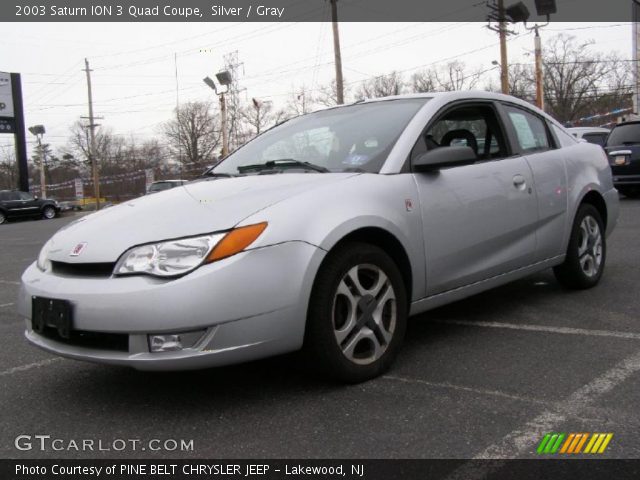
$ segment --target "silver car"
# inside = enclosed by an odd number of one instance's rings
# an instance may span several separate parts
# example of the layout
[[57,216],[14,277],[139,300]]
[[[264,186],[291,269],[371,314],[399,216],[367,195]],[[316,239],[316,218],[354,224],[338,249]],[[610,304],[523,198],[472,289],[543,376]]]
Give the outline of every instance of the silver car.
[[557,122],[526,102],[507,96],[482,92],[458,92],[391,97],[356,103],[297,117],[260,135],[207,172],[204,179],[83,217],[58,231],[44,246],[38,258],[23,274],[18,310],[26,320],[26,338],[36,346],[65,357],[150,370],[190,369],[230,364],[302,349],[312,364],[345,381],[359,382],[380,374],[390,367],[404,337],[407,317],[551,267],[560,283],[570,288],[591,288],[599,282],[605,265],[606,241],[618,218],[618,197],[604,151],[598,146],[578,141]]

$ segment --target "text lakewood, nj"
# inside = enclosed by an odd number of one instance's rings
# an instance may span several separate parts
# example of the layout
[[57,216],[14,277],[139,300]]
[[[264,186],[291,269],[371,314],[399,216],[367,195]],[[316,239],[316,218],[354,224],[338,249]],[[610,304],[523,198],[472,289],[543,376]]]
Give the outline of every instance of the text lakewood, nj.
[[53,17],[57,18],[82,17],[86,19],[97,18],[124,17],[132,20],[174,17],[189,19],[212,17],[216,19],[243,20],[241,19],[260,18],[266,19],[283,18],[285,7],[270,7],[263,5],[249,5],[241,7],[229,7],[222,5],[212,5],[206,8],[167,4],[150,7],[142,7],[134,5],[114,5],[96,4],[80,7],[74,7],[50,5],[32,5],[16,5],[16,17]]

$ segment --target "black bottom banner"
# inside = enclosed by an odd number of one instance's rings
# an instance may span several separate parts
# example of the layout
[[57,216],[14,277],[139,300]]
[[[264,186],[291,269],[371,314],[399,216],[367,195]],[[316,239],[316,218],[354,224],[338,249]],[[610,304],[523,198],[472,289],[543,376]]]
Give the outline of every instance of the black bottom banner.
[[536,459],[530,460],[263,460],[217,460],[207,459],[185,460],[53,460],[0,460],[0,480],[62,479],[69,480],[99,479],[122,480],[145,478],[158,478],[170,480],[200,480],[217,478],[227,480],[253,479],[260,480],[286,479],[290,480],[307,479],[418,480],[444,479],[451,480],[493,479],[541,480],[546,479],[589,479],[623,480],[640,478],[640,460],[573,459],[569,460]]

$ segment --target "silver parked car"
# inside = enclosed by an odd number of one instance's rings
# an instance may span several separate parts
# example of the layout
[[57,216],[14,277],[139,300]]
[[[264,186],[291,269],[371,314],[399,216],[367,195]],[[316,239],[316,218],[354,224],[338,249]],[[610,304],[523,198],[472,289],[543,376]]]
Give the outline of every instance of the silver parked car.
[[18,311],[27,319],[26,338],[35,345],[65,357],[152,370],[199,368],[227,364],[303,349],[314,364],[344,381],[357,382],[379,375],[388,368],[400,349],[407,317],[551,267],[563,286],[586,289],[597,284],[605,266],[606,240],[618,220],[618,198],[605,152],[598,146],[578,141],[557,122],[526,102],[507,96],[482,92],[461,92],[402,96],[365,101],[297,117],[260,135],[207,172],[202,180],[132,201],[82,218],[57,232],[43,247],[38,259],[23,274]]

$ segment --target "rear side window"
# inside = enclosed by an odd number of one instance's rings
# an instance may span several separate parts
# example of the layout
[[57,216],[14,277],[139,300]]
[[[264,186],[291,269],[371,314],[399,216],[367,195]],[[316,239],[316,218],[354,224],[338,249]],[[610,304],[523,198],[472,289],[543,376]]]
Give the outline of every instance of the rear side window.
[[628,124],[616,126],[611,132],[606,142],[606,146],[615,146],[635,144],[640,144],[640,123],[636,124]]
[[586,140],[587,142],[595,144],[602,146],[604,146],[606,141],[607,137],[608,134],[604,133],[585,133],[582,138]]
[[0,200],[6,201],[19,200],[19,196],[17,192],[7,191],[9,192],[1,192],[0,195]]
[[520,108],[509,106],[504,106],[510,121],[513,126],[516,133],[516,140],[521,149],[525,152],[543,151],[548,150],[550,146],[546,128],[543,120],[536,116]]

